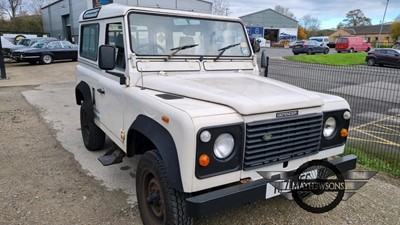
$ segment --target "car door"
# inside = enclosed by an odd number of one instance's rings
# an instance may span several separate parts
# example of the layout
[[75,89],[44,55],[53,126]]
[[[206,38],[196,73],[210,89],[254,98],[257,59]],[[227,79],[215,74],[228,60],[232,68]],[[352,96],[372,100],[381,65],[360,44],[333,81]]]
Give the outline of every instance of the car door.
[[63,47],[61,43],[61,41],[52,41],[54,42],[50,42],[47,46],[47,50],[53,55],[54,60],[61,59],[62,59],[63,51]]
[[63,54],[62,54],[59,56],[63,58],[61,59],[72,59],[76,58],[77,51],[74,49],[72,47],[71,43],[67,41],[62,41],[61,44],[62,42],[63,50]]
[[387,53],[387,59],[389,64],[397,66],[400,66],[400,56],[399,52],[398,52],[394,50],[388,50]]
[[[121,139],[121,133],[124,129],[123,127],[124,97],[125,85],[121,85],[118,77],[107,72],[108,71],[103,71],[97,82],[96,97],[96,105],[99,115],[100,121],[108,130],[107,134],[115,143],[119,144],[120,147],[123,146],[123,139]],[[122,29],[122,23],[118,19],[114,19],[105,25],[106,33],[105,44],[115,46],[117,51],[116,62],[116,68],[110,72],[122,74],[126,74],[125,62],[126,60],[124,35]]]

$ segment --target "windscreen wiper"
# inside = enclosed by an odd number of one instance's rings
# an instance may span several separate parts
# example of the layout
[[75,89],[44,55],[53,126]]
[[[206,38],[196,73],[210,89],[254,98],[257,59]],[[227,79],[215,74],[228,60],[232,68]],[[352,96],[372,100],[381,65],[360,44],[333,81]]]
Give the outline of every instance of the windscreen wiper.
[[217,57],[218,58],[214,59],[214,61],[218,60],[224,53],[226,50],[239,45],[242,43],[235,43],[237,44],[232,44],[227,46],[217,50],[220,51],[221,51]]
[[168,58],[170,58],[172,56],[176,55],[179,51],[195,47],[199,45],[200,44],[189,44],[191,45],[187,45],[176,47],[169,50],[171,51],[175,51],[171,53]]

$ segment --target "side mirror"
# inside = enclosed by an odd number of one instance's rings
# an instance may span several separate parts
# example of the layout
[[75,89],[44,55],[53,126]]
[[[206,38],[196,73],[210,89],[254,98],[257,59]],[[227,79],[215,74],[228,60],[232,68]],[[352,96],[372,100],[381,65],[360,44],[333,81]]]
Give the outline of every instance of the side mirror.
[[266,50],[263,50],[261,56],[261,68],[262,68],[266,69],[264,71],[264,76],[267,77],[268,77],[268,72],[269,62],[269,58],[266,53]]
[[266,53],[266,50],[263,50],[261,56],[261,68],[265,68],[268,67],[269,62],[269,58]]
[[98,65],[100,69],[105,70],[113,70],[115,67],[116,53],[116,49],[114,46],[102,45],[99,48],[99,58]]

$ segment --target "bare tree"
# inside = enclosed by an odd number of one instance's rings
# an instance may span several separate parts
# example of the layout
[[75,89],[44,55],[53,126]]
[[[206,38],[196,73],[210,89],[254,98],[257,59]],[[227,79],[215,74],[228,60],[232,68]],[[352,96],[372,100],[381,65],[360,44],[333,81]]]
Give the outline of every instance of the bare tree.
[[224,15],[229,16],[232,12],[230,8],[229,7],[229,1],[227,0],[213,0],[213,6],[212,4],[213,10],[213,14],[218,15]]
[[55,1],[53,0],[33,0],[35,1],[31,1],[29,4],[30,13],[38,15],[41,14],[41,8]]
[[313,17],[309,14],[308,14],[304,16],[300,19],[300,22],[305,29],[309,31],[312,30],[319,30],[320,28],[320,21],[316,18]]
[[296,16],[295,18],[293,11],[292,13],[289,8],[286,8],[282,6],[278,5],[276,5],[274,9],[277,12],[288,17],[296,20]]
[[0,9],[3,13],[8,15],[11,20],[14,20],[17,15],[17,14],[21,8],[23,0],[1,0]]

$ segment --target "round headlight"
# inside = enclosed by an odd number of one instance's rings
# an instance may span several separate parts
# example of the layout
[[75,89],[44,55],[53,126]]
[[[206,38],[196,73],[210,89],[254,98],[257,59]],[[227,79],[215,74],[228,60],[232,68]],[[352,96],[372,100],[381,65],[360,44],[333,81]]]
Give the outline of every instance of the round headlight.
[[329,117],[326,121],[324,125],[323,133],[326,138],[327,138],[333,135],[334,132],[336,128],[336,121],[333,117]]
[[232,135],[228,133],[224,133],[220,135],[219,135],[216,140],[214,144],[214,154],[217,158],[222,159],[227,158],[232,152],[234,148],[234,139]]
[[346,111],[343,113],[343,117],[345,120],[349,120],[351,118],[351,114],[350,111]]
[[206,131],[202,131],[200,135],[200,139],[202,142],[206,142],[205,143],[210,141],[211,139],[211,133],[209,131],[205,130]]

